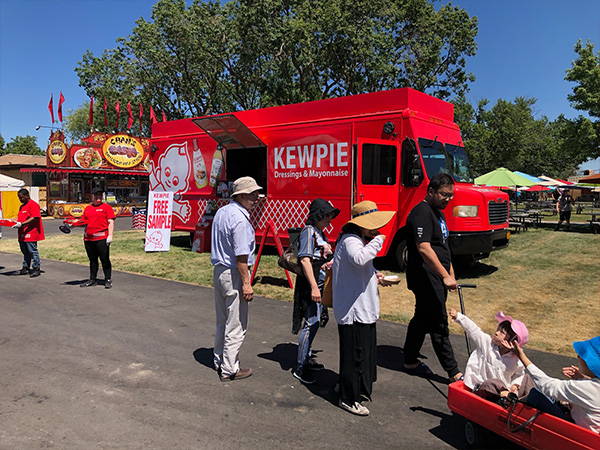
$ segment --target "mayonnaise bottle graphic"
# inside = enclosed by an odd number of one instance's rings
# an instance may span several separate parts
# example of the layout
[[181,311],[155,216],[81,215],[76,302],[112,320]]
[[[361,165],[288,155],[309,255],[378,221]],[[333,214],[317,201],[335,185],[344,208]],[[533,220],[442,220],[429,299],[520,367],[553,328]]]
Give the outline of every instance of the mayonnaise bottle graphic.
[[215,186],[223,165],[223,154],[221,150],[221,146],[218,146],[213,156],[212,164],[211,168],[210,177],[210,186],[213,187]]
[[207,186],[208,182],[205,163],[203,158],[202,153],[198,147],[197,141],[195,138],[193,141],[194,152],[193,150],[193,167],[195,183],[197,188],[200,189]]

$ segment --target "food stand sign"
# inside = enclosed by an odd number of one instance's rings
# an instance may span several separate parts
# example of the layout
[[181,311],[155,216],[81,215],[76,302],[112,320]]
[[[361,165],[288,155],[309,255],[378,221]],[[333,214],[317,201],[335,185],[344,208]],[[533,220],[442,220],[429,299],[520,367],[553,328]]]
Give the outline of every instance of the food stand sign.
[[48,146],[47,151],[47,155],[51,162],[55,164],[59,164],[63,162],[67,154],[67,148],[65,144],[62,140],[52,140]]
[[167,192],[149,191],[148,210],[146,226],[145,249],[146,252],[157,251],[169,251],[170,247],[171,226],[173,198],[173,192]]
[[105,141],[102,147],[102,151],[105,158],[110,164],[120,168],[132,168],[138,165],[144,158],[145,154],[144,149],[140,141],[135,138],[128,135],[120,134],[111,136]]

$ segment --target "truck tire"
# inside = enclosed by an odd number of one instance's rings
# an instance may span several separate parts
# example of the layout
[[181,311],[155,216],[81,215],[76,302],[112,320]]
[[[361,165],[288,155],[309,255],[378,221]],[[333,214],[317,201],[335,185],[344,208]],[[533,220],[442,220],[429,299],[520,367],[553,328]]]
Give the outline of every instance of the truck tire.
[[405,272],[408,264],[408,251],[407,244],[406,240],[400,240],[397,244],[394,252],[395,256],[395,260],[397,267],[400,272]]

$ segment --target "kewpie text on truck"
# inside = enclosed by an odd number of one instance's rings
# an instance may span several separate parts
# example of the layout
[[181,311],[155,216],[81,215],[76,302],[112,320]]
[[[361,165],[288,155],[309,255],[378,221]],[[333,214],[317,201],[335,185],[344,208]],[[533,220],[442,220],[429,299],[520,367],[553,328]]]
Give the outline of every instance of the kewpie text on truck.
[[[288,229],[303,226],[311,200],[318,197],[331,201],[341,212],[327,231],[332,240],[336,238],[342,225],[349,219],[352,204],[367,199],[376,202],[380,210],[398,211],[393,220],[381,231],[388,237],[380,255],[393,257],[402,270],[406,264],[405,223],[410,210],[425,197],[429,179],[441,171],[452,175],[456,182],[455,195],[444,212],[450,232],[450,244],[454,257],[473,261],[489,256],[490,252],[507,246],[510,236],[508,229],[509,203],[507,194],[497,189],[473,185],[459,127],[454,121],[454,109],[452,104],[409,88],[392,90],[274,107],[155,123],[152,128],[150,190],[174,192],[172,229],[192,232],[204,228],[209,229],[212,216],[217,208],[229,202],[231,182],[241,176],[253,176],[263,188],[264,196],[250,215],[259,241],[268,228],[272,228],[286,245],[289,238]],[[272,233],[268,231],[266,244],[274,244]]]

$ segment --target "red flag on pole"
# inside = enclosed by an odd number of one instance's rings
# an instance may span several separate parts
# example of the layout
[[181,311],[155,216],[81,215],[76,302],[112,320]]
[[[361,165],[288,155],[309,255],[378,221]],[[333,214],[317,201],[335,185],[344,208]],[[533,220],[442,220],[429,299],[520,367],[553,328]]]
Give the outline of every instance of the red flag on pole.
[[131,105],[129,101],[127,104],[128,117],[127,128],[128,130],[131,129],[132,125],[133,125],[134,121]]
[[151,105],[150,107],[150,116],[151,124],[153,125],[158,122],[157,118],[153,109]]
[[144,111],[143,106],[140,102],[139,105],[139,120],[140,134],[142,129],[143,123],[143,117]]
[[118,131],[119,126],[120,110],[120,103],[118,100],[115,104],[116,118],[116,122],[115,127]]
[[105,97],[104,102],[103,108],[104,110],[104,121],[105,127],[108,127],[107,107],[108,107],[107,99]]
[[55,122],[53,108],[53,94],[51,94],[51,98],[48,105],[48,109],[50,113],[52,122],[52,124]]
[[65,99],[61,91],[60,94],[57,111],[58,115],[58,118],[61,123],[63,122],[62,107],[63,102],[64,104]]
[[162,113],[162,121],[165,122],[167,121],[166,115],[164,111],[160,112]]
[[93,95],[90,99],[89,113],[88,116],[88,124],[91,128],[93,125],[93,115],[94,103],[94,99]]

